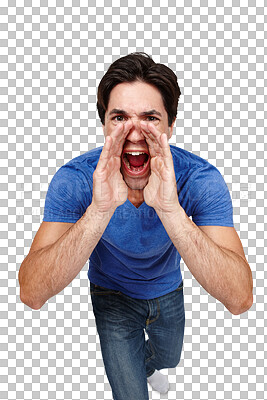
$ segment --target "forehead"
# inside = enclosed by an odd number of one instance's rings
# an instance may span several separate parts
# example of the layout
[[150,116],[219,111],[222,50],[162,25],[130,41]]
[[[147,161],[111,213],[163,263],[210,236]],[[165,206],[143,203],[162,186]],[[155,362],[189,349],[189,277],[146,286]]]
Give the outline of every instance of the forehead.
[[163,112],[164,106],[161,94],[159,90],[155,86],[142,82],[135,81],[137,82],[124,82],[117,85],[111,90],[108,106],[108,111],[114,108],[122,109],[131,112],[144,111],[144,109],[155,109]]

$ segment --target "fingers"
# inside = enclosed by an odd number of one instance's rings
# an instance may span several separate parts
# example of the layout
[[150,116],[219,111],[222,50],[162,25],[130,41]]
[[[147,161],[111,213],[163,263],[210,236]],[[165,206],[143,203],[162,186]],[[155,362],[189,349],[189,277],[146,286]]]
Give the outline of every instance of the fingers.
[[119,123],[113,131],[112,131],[109,136],[113,139],[112,154],[115,156],[121,156],[122,149],[125,142],[125,140],[132,126],[132,122],[131,121],[127,121],[124,123]]
[[142,132],[144,136],[149,148],[150,156],[153,157],[157,156],[159,153],[159,146],[154,142],[153,137],[152,139],[147,131],[142,130]]
[[100,156],[97,167],[101,170],[104,170],[106,167],[110,158],[110,152],[112,145],[113,140],[112,139],[110,136],[107,136],[101,153]]
[[161,146],[159,138],[161,134],[157,129],[152,129],[156,127],[153,125],[155,124],[150,124],[144,121],[142,121],[140,125],[143,134],[149,147],[151,157],[156,157],[154,156],[160,155],[161,157],[162,153]]
[[168,142],[168,138],[166,134],[164,133],[163,133],[160,138],[162,146],[164,161],[165,165],[169,168],[173,168],[173,161],[171,152],[170,147]]
[[101,170],[105,169],[108,163],[112,157],[120,157],[122,152],[122,148],[129,131],[131,129],[132,123],[131,121],[127,121],[125,124],[121,123],[112,131],[110,135],[106,136],[104,145],[99,159],[98,166]]
[[155,155],[153,154],[163,156],[166,161],[168,164],[168,159],[170,159],[171,154],[167,134],[161,132],[157,129],[153,123],[147,123],[142,121],[141,124],[141,128],[144,135],[149,146],[152,151],[152,157]]
[[161,132],[157,129],[153,123],[148,123],[144,121],[141,121],[141,128],[144,132],[148,134],[152,141],[159,144],[159,139],[161,135],[162,132]]

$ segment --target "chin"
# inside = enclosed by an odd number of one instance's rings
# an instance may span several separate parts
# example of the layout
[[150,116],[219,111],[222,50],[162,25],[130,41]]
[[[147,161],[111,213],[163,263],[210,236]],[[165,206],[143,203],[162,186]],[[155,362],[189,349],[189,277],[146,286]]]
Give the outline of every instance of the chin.
[[146,178],[139,178],[135,179],[127,177],[126,179],[124,176],[124,180],[128,187],[133,190],[143,190],[147,184],[148,182],[148,177]]

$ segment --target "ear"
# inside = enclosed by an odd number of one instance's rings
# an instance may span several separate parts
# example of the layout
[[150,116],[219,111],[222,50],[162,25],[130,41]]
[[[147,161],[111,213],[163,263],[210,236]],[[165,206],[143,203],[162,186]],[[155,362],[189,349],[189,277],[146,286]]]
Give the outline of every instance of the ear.
[[174,125],[176,120],[176,117],[175,117],[171,126],[169,127],[168,128],[168,139],[170,139],[172,137]]

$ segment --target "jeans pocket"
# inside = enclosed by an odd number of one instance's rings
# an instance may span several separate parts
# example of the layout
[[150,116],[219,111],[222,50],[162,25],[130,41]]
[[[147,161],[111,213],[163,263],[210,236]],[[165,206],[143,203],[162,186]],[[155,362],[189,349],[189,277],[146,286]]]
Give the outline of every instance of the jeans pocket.
[[183,279],[179,286],[176,290],[176,291],[180,291],[183,290]]
[[107,288],[94,284],[90,282],[90,294],[99,295],[109,295],[113,294],[118,295],[122,293],[119,291]]

